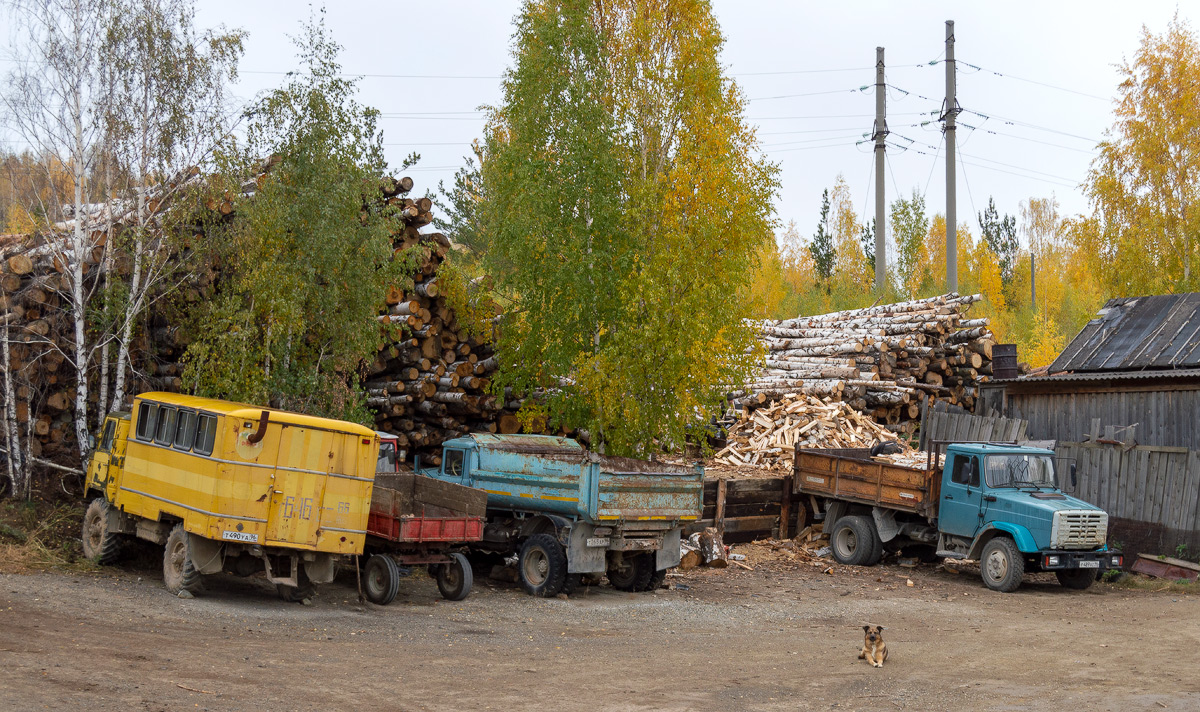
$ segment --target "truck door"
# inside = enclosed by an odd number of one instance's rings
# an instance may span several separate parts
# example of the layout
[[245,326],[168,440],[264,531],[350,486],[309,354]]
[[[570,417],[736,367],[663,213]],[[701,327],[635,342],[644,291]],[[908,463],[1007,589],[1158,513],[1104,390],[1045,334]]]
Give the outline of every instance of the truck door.
[[341,459],[337,456],[346,445],[341,441],[346,437],[339,433],[290,425],[281,426],[270,424],[264,444],[267,449],[271,446],[271,436],[278,432],[278,442],[270,513],[266,534],[267,540],[296,544],[315,545],[321,518],[321,509],[327,476],[334,464],[341,465]]
[[982,507],[982,494],[980,480],[980,465],[978,457],[962,454],[956,454],[948,458],[949,476],[944,476],[938,522],[939,529],[945,533],[972,539],[980,528]]
[[460,449],[448,448],[444,451],[443,466],[443,479],[470,486],[470,479],[468,469],[468,461],[466,455],[466,451]]
[[112,448],[115,437],[117,419],[109,416],[105,421],[100,441],[90,459],[87,478],[88,486],[99,490],[106,490],[109,482],[113,456]]

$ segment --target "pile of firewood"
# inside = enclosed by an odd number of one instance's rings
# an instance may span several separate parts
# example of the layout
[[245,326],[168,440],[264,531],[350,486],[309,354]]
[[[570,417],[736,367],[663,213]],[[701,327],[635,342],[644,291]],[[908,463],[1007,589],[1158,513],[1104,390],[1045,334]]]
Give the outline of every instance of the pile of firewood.
[[[376,411],[376,428],[397,435],[402,448],[422,451],[424,463],[440,464],[440,445],[444,440],[470,432],[513,433],[519,429],[519,423],[502,401],[488,393],[489,379],[499,364],[489,343],[466,332],[438,283],[438,270],[452,244],[441,232],[421,233],[420,228],[433,222],[430,199],[402,197],[413,188],[411,179],[403,178],[384,189],[390,203],[398,207],[400,217],[394,233],[393,249],[398,254],[415,247],[422,258],[411,289],[393,287],[386,296],[387,312],[378,318],[388,338],[368,370],[364,384],[368,395],[368,405]],[[478,299],[487,301],[485,284],[472,284]],[[486,304],[495,313],[494,305]]]
[[795,448],[869,448],[883,441],[900,443],[895,434],[841,401],[822,400],[812,396],[787,394],[767,405],[753,410],[747,409],[728,431],[726,446],[714,454],[715,463],[732,467],[751,467],[791,471]]
[[734,406],[754,409],[792,393],[843,401],[885,423],[897,424],[919,418],[921,394],[971,409],[978,394],[978,384],[990,379],[993,338],[986,319],[966,319],[966,311],[982,296],[951,293],[932,298],[758,324],[765,359],[762,369],[752,381],[730,394]]

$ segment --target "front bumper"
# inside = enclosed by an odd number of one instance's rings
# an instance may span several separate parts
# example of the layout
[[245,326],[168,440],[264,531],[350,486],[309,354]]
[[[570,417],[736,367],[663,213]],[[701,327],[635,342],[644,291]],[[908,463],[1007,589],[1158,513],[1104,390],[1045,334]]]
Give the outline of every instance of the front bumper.
[[1086,552],[1074,551],[1046,551],[1040,552],[1038,558],[1040,570],[1050,571],[1074,569],[1092,569],[1101,571],[1106,570],[1123,568],[1123,554],[1119,551],[1111,550]]

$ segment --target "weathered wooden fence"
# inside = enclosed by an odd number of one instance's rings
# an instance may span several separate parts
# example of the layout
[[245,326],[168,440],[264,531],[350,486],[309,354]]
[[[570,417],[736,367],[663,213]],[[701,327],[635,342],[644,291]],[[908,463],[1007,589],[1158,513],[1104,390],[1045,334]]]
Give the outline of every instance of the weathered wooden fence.
[[1076,463],[1077,483],[1072,487],[1067,462],[1060,462],[1060,482],[1064,491],[1106,510],[1110,518],[1110,540],[1123,546],[1128,562],[1137,553],[1176,555],[1176,547],[1187,546],[1187,559],[1200,553],[1200,452],[1180,447],[1115,445],[1090,442],[1059,442],[1056,448],[1056,456]]
[[929,443],[934,440],[962,442],[986,442],[993,441],[1008,442],[1025,440],[1028,425],[1027,421],[1008,418],[997,415],[975,415],[965,412],[955,412],[944,403],[940,402],[931,407],[926,407],[921,426],[921,449],[927,451]]

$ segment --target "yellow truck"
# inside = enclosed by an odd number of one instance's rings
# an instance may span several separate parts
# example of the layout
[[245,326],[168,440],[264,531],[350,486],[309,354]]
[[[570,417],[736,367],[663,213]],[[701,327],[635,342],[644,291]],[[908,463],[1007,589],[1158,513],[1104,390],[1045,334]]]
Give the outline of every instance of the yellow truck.
[[85,490],[90,501],[83,523],[83,554],[109,564],[117,557],[123,539],[133,536],[165,546],[163,572],[167,590],[186,597],[199,589],[203,575],[222,572],[249,575],[263,571],[285,600],[301,601],[313,595],[315,584],[333,580],[340,559],[363,552],[379,445],[377,433],[356,424],[243,404],[161,392],[149,392],[134,398],[133,413],[112,413],[106,419],[88,465]]

